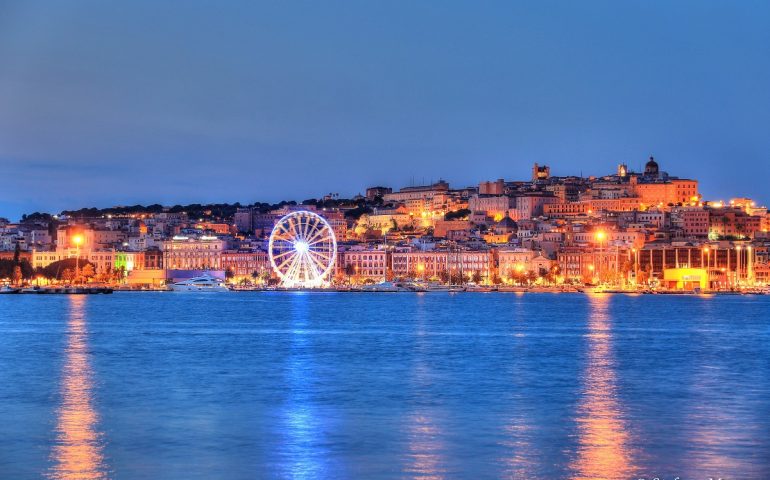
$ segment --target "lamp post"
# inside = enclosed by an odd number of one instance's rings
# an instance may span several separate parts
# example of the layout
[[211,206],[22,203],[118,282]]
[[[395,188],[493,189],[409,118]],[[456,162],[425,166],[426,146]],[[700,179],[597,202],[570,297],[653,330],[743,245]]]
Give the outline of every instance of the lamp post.
[[79,262],[80,246],[83,242],[83,235],[77,234],[72,237],[72,240],[76,247],[76,261],[75,278],[77,279],[79,276]]
[[606,233],[602,230],[600,230],[595,233],[595,238],[599,244],[599,253],[598,270],[598,274],[601,281],[602,264],[604,260],[603,255],[603,242],[606,237]]
[[752,257],[751,249],[751,245],[746,245],[746,281],[751,287],[754,282],[754,260]]

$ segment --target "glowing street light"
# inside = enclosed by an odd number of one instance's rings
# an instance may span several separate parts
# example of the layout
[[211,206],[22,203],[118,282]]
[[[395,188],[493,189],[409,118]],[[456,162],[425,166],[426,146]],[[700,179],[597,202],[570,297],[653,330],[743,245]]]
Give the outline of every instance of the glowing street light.
[[75,278],[79,278],[79,265],[80,245],[84,242],[84,238],[82,234],[77,234],[72,237],[72,241],[76,247],[76,263]]

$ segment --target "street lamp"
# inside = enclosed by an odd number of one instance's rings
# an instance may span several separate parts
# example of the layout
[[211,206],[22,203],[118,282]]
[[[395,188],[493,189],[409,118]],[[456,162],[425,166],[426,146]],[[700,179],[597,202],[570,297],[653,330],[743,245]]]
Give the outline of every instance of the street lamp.
[[83,235],[77,234],[72,237],[72,241],[76,247],[76,263],[75,278],[77,279],[79,276],[79,264],[80,246],[84,241]]
[[598,263],[600,273],[602,270],[602,264],[604,260],[603,249],[603,242],[607,236],[603,230],[600,230],[595,233],[595,238],[599,244],[599,254]]

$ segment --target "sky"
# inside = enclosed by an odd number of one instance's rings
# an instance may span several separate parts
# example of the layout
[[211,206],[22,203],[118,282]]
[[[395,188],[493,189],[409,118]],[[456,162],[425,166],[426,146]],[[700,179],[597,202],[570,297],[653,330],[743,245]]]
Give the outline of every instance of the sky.
[[770,203],[770,2],[749,0],[611,1],[320,1],[50,2],[0,0],[0,216],[16,219],[23,213],[91,206],[301,200],[332,193],[350,197],[374,185],[399,187],[444,179],[458,187],[498,178],[529,179],[532,163],[548,164],[555,175],[613,173],[620,162],[638,170],[651,154],[669,174],[698,179],[705,198],[722,199],[743,195]]

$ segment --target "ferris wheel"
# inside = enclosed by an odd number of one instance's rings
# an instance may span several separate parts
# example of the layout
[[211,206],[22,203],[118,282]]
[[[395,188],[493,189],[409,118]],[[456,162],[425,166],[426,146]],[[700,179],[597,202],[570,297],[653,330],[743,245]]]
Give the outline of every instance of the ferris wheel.
[[296,211],[284,216],[277,222],[270,235],[268,252],[272,268],[285,287],[311,288],[324,286],[330,283],[328,279],[334,267],[337,254],[337,245],[334,233],[328,222],[316,213],[305,211]]

